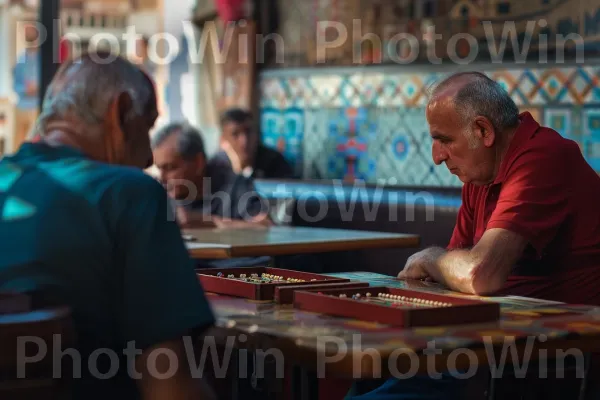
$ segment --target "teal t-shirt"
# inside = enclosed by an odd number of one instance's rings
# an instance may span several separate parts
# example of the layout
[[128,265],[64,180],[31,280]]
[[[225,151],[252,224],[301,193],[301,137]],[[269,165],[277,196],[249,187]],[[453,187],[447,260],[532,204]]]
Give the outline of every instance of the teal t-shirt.
[[[17,153],[0,160],[0,290],[39,291],[47,299],[71,307],[78,340],[77,345],[81,355],[81,379],[75,379],[76,398],[137,398],[136,384],[127,372],[127,358],[123,353],[131,341],[140,350],[212,325],[214,316],[194,272],[194,263],[189,257],[178,226],[167,203],[167,194],[160,184],[140,170],[94,162],[72,148],[25,143]],[[88,363],[88,356],[95,352],[92,365]],[[117,364],[107,353],[119,356]]]

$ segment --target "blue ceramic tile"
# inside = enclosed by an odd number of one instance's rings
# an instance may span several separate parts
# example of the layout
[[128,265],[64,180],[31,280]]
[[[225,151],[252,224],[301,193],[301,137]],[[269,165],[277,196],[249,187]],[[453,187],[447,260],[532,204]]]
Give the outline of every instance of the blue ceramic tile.
[[[312,75],[311,69],[297,75],[264,79],[261,122],[264,142],[272,146],[280,146],[287,158],[294,160],[303,173],[304,178],[327,178],[342,179],[348,172],[348,158],[356,158],[354,175],[372,183],[394,179],[400,185],[452,186],[459,187],[463,184],[443,166],[434,166],[431,157],[431,140],[424,110],[429,87],[453,71],[427,72],[388,72],[374,68],[367,72],[360,70],[337,73]],[[519,106],[527,108],[536,107],[545,125],[553,128],[566,137],[573,138],[583,145],[583,140],[600,134],[600,110],[600,90],[595,84],[600,78],[600,67],[591,65],[573,67],[494,70],[484,72],[504,83]],[[582,112],[576,108],[584,105],[589,108]]]

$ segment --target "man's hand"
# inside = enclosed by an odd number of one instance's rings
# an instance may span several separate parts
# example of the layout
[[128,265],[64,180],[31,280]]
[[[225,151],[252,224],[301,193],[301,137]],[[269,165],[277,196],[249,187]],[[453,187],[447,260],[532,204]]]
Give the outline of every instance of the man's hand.
[[428,271],[430,267],[434,265],[439,257],[443,255],[446,251],[440,248],[429,248],[412,255],[408,259],[403,270],[398,274],[398,278],[403,279],[430,279],[431,275]]

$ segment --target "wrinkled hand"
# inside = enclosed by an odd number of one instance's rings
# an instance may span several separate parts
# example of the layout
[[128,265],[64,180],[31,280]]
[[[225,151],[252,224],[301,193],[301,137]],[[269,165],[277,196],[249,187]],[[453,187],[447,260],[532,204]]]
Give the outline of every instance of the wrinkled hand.
[[404,268],[398,275],[398,278],[403,279],[409,279],[426,280],[431,281],[432,279],[430,275],[427,271],[428,267],[434,265],[438,257],[440,257],[445,251],[442,249],[430,248],[414,254],[408,258]]

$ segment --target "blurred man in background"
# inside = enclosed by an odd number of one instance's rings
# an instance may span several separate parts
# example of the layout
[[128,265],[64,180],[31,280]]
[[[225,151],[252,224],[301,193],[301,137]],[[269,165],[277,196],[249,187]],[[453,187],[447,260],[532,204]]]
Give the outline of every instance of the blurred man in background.
[[243,109],[233,108],[224,112],[220,119],[221,129],[221,150],[209,161],[213,165],[231,169],[233,173],[256,179],[294,179],[294,172],[292,167],[278,151],[262,145],[251,114]]
[[231,169],[219,164],[208,163],[203,140],[199,131],[186,123],[171,123],[157,131],[152,138],[153,155],[161,183],[165,186],[177,209],[178,220],[182,227],[265,227],[271,225],[266,206],[254,188],[252,179],[234,174]]

